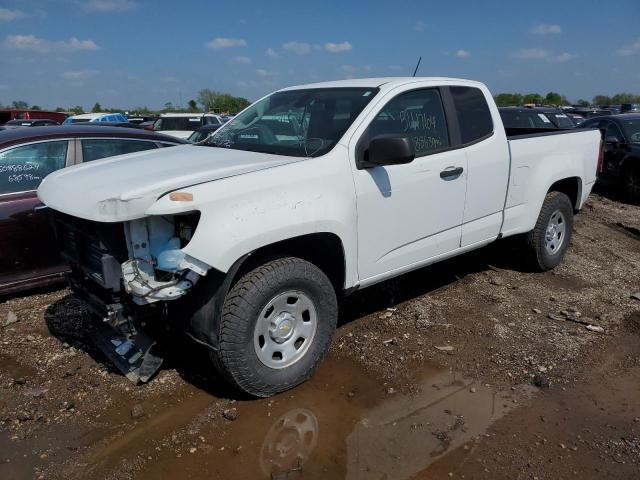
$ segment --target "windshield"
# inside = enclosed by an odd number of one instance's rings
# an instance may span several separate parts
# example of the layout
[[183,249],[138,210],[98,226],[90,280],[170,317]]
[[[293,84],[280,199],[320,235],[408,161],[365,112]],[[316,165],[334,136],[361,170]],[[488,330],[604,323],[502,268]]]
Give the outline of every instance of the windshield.
[[629,142],[634,143],[640,143],[640,119],[629,120],[621,121],[622,127],[626,136],[629,140]]
[[207,143],[211,146],[292,156],[303,156],[314,157],[322,155],[330,151],[343,135],[355,119],[379,90],[374,88],[332,88],[328,89],[308,89],[277,92],[255,103],[220,129]]

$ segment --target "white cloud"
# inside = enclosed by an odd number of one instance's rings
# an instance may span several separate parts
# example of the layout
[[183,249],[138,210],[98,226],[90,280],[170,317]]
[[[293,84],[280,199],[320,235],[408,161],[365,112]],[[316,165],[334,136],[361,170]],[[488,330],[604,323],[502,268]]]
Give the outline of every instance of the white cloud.
[[91,0],[83,5],[86,11],[103,12],[118,12],[130,10],[136,7],[137,5],[134,1],[128,0]]
[[0,8],[0,22],[9,22],[15,20],[24,16],[23,12],[19,10],[13,10],[4,8]]
[[532,34],[541,35],[558,34],[562,33],[562,29],[560,25],[554,24],[547,24],[544,23],[533,26],[530,30]]
[[521,49],[511,54],[513,58],[524,60],[545,60],[549,62],[554,62],[561,63],[570,61],[578,57],[578,55],[566,52],[557,54],[540,48],[530,48],[528,49]]
[[272,48],[268,48],[265,52],[267,56],[268,56],[272,58],[278,58],[279,56],[279,54]]
[[67,41],[52,41],[40,38],[33,35],[12,35],[5,38],[4,47],[12,50],[29,51],[39,53],[69,53],[79,51],[93,51],[101,49],[93,40],[80,40],[74,37],[71,38]]
[[471,56],[470,52],[467,51],[463,49],[460,49],[456,51],[454,55],[459,58],[466,58]]
[[312,46],[308,43],[293,41],[285,43],[281,47],[286,51],[291,52],[300,55],[305,55],[311,53]]
[[254,88],[258,86],[257,82],[251,80],[247,81],[243,80],[240,80],[235,82],[236,86],[237,86],[241,88]]
[[415,22],[414,27],[413,27],[415,31],[423,32],[426,28],[426,24],[423,21],[419,20]]
[[343,65],[340,67],[343,72],[348,73],[355,73],[357,70],[358,72],[358,67],[357,67],[353,65],[345,64],[347,65]]
[[235,56],[229,60],[229,63],[240,64],[249,64],[251,63],[251,59],[249,57],[243,56]]
[[629,45],[622,47],[616,51],[616,54],[620,56],[628,56],[640,53],[640,38],[636,40],[636,41]]
[[279,72],[269,71],[260,68],[256,70],[256,74],[262,77],[270,77],[277,76]]
[[79,70],[75,71],[66,71],[62,73],[62,78],[66,80],[75,81],[82,81],[87,80],[99,73],[97,70]]
[[329,42],[325,43],[324,47],[328,52],[333,53],[338,53],[352,50],[352,45],[347,41],[343,41],[345,42],[337,43]]
[[230,38],[218,37],[213,40],[207,43],[205,47],[216,50],[221,49],[235,47],[245,47],[248,43],[243,39],[238,39]]
[[0,90],[8,90],[9,88],[9,86],[5,84],[0,84]]
[[522,49],[515,51],[517,52],[512,53],[512,57],[519,59],[547,59],[550,53],[545,50],[538,48],[529,48],[527,49]]
[[564,52],[555,56],[551,59],[555,62],[561,62],[559,63],[570,61],[576,58],[579,55],[568,53],[569,52]]

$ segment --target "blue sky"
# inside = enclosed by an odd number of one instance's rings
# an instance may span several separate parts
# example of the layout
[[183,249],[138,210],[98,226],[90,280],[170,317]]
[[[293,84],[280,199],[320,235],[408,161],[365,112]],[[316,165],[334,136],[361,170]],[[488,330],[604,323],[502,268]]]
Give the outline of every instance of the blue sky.
[[640,93],[640,0],[468,1],[313,1],[269,1],[67,0],[0,0],[0,104],[20,99],[47,107],[82,105],[89,109],[96,100],[104,106],[123,107],[147,106],[156,108],[168,101],[179,104],[196,97],[199,89],[210,88],[254,99],[281,86],[352,77],[410,75],[419,56],[423,57],[419,74],[463,77],[485,81],[494,93],[509,91],[545,93],[553,89],[573,100],[624,91]]

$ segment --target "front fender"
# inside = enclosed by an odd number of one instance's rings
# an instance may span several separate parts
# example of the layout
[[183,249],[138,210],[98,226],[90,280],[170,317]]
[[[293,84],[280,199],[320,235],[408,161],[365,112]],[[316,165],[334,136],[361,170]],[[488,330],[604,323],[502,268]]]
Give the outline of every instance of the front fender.
[[323,232],[333,233],[342,241],[346,261],[345,288],[357,284],[356,219],[356,205],[353,183],[347,162],[339,162],[340,158],[328,158],[324,156],[288,165],[202,184],[179,190],[191,193],[194,201],[182,202],[172,201],[167,193],[145,212],[149,215],[164,215],[196,210],[200,212],[200,219],[193,238],[182,251],[222,272],[227,272],[240,257],[267,245],[304,235]]

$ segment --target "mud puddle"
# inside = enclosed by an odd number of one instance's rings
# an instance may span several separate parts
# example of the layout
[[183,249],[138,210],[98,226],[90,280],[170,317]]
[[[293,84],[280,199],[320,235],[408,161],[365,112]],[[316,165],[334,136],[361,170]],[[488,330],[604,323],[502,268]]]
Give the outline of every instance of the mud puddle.
[[3,373],[12,378],[17,379],[28,377],[36,374],[36,370],[34,368],[20,363],[13,358],[7,355],[0,353],[0,365],[2,365]]
[[487,430],[490,424],[523,401],[532,392],[528,386],[504,393],[497,392],[445,370],[433,368],[423,370],[411,388],[400,387],[398,392],[390,385],[384,385],[348,361],[329,357],[311,381],[292,391],[269,399],[234,403],[238,418],[228,422],[224,428],[204,426],[193,438],[193,443],[182,451],[161,455],[145,463],[135,478],[223,478],[227,479],[362,478],[409,478],[426,469],[432,463],[472,441]]

